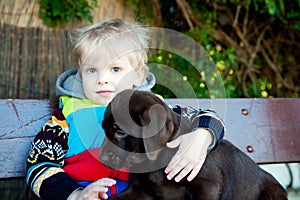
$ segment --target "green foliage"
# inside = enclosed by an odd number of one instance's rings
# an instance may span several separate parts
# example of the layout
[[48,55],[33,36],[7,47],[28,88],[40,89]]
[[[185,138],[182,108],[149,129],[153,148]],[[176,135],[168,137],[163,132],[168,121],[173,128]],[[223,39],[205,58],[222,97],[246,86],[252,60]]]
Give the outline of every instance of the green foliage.
[[300,30],[300,21],[299,23],[300,14],[299,9],[300,11],[300,0],[294,0],[290,1],[286,0],[247,0],[248,7],[249,6],[253,4],[255,8],[255,11],[257,11],[263,14],[268,14],[271,18],[269,19],[273,20],[278,19],[282,22],[286,24],[291,24],[295,29]]
[[139,22],[144,23],[146,20],[147,17],[147,21],[152,24],[155,24],[155,19],[154,14],[152,8],[152,1],[131,0],[126,0],[125,2],[125,6],[131,10],[134,14],[135,12],[135,20]]
[[[216,39],[210,36],[207,28],[200,29],[196,28],[186,32],[187,35],[193,38],[197,41],[203,46],[210,56],[215,62],[216,67],[220,72],[223,78],[223,81],[227,98],[234,98],[243,96],[243,92],[242,88],[238,87],[238,80],[236,79],[240,66],[236,59],[236,54],[235,49],[229,47],[225,47],[220,44],[216,43]],[[255,97],[272,97],[272,84],[265,78],[260,78],[256,77],[256,79],[252,80],[247,86],[250,96]],[[199,90],[195,88],[198,97],[204,97],[209,98],[211,94],[207,92],[203,93],[203,90]],[[206,83],[204,79],[202,83]],[[192,77],[191,80],[195,81]]]
[[77,19],[81,21],[84,20],[92,21],[91,11],[98,6],[97,0],[39,0],[40,7],[39,14],[45,25],[49,26],[50,27],[54,27],[68,23],[72,18]]
[[[206,50],[214,61],[223,78],[227,98],[240,97],[283,97],[287,96],[292,97],[299,97],[299,69],[299,54],[295,50],[299,45],[300,15],[300,0],[212,0],[186,0],[191,8],[196,19],[204,25],[201,28],[195,25],[192,29],[184,25],[186,22],[176,4],[175,1],[161,2],[163,9],[165,4],[172,6],[178,13],[170,16],[167,9],[161,11],[163,15],[163,27],[180,31],[199,42]],[[182,58],[169,52],[158,52],[150,58],[150,62],[159,62],[172,67],[184,75],[186,79],[193,87],[197,97],[212,97],[212,96],[206,85],[207,80],[198,73],[193,73],[188,69],[194,67]],[[253,61],[249,58],[252,56],[250,52],[255,48],[259,41],[258,39],[264,27],[268,27],[259,47],[267,53],[263,56],[260,50],[256,53]],[[236,16],[237,24],[244,32],[236,33],[233,24]],[[164,95],[166,88],[159,86],[154,91]],[[219,37],[225,34],[217,34],[222,31],[230,37],[227,41]],[[184,24],[179,28],[172,24],[176,23]],[[244,39],[248,41],[249,47],[245,47]],[[167,92],[166,97],[173,96],[172,92]],[[244,22],[249,23],[242,27]],[[236,46],[230,45],[236,42]],[[249,66],[250,61],[254,63]],[[241,49],[245,52],[240,53]],[[267,60],[267,55],[270,60]],[[236,11],[240,8],[239,12]]]
[[[156,75],[157,85],[153,89],[154,92],[159,94],[166,98],[183,97],[187,98],[191,98],[195,97],[202,98],[211,97],[210,92],[206,85],[207,81],[201,72],[203,73],[205,71],[199,71],[190,63],[185,59],[178,55],[167,51],[162,50],[158,50],[155,55],[149,56],[149,63],[156,63],[153,67],[150,64],[150,71]],[[167,68],[172,67],[174,71]],[[189,90],[189,87],[192,87],[192,90]],[[169,66],[167,67],[161,67],[163,66]]]

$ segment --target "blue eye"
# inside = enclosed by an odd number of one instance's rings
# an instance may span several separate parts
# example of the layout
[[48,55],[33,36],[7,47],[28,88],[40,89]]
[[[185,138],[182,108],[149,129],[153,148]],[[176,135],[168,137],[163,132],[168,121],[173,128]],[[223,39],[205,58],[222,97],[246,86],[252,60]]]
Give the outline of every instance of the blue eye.
[[91,68],[87,70],[89,74],[90,73],[95,73],[97,71],[95,70],[97,69]]
[[113,72],[118,72],[122,69],[119,67],[112,67],[111,70]]

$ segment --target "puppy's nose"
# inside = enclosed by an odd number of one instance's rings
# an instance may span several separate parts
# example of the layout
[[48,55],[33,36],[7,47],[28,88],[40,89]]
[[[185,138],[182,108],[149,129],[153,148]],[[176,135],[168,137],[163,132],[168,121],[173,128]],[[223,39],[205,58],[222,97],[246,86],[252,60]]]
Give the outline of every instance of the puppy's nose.
[[103,162],[107,162],[109,159],[108,155],[105,153],[101,153],[100,156],[100,160]]
[[102,161],[107,163],[108,162],[115,162],[120,160],[120,157],[116,155],[112,152],[107,152],[102,154],[101,153],[100,158]]
[[110,161],[119,161],[120,159],[120,157],[119,156],[114,154],[115,153],[109,152],[108,155],[107,155]]

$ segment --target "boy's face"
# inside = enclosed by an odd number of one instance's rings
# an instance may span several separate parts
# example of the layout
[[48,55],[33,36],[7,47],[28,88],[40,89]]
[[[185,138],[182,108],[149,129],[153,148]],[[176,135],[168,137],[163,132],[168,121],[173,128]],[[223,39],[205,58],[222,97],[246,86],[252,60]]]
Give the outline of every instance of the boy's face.
[[84,92],[88,99],[92,100],[94,103],[102,105],[107,105],[113,98],[116,94],[126,89],[131,89],[135,86],[140,85],[143,80],[144,74],[144,68],[134,69],[131,64],[128,56],[123,56],[109,64],[104,63],[98,58],[89,61],[89,63],[93,63],[93,65],[89,64],[83,64],[81,70],[83,85]]

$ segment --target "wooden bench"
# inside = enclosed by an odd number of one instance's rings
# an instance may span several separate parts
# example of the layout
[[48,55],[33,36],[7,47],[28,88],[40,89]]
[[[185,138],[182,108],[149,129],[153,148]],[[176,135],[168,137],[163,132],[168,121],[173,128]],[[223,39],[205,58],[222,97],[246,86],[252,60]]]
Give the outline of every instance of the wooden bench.
[[[246,99],[166,99],[167,103],[172,104],[188,105],[196,108],[199,107],[212,108],[218,112],[224,120],[226,125],[226,132],[225,139],[229,140],[252,158],[256,163],[281,163],[300,162],[300,98],[294,98],[258,99],[252,98]],[[24,177],[26,160],[31,143],[34,137],[49,118],[51,113],[48,100],[38,100],[6,99],[0,101],[0,178]]]

